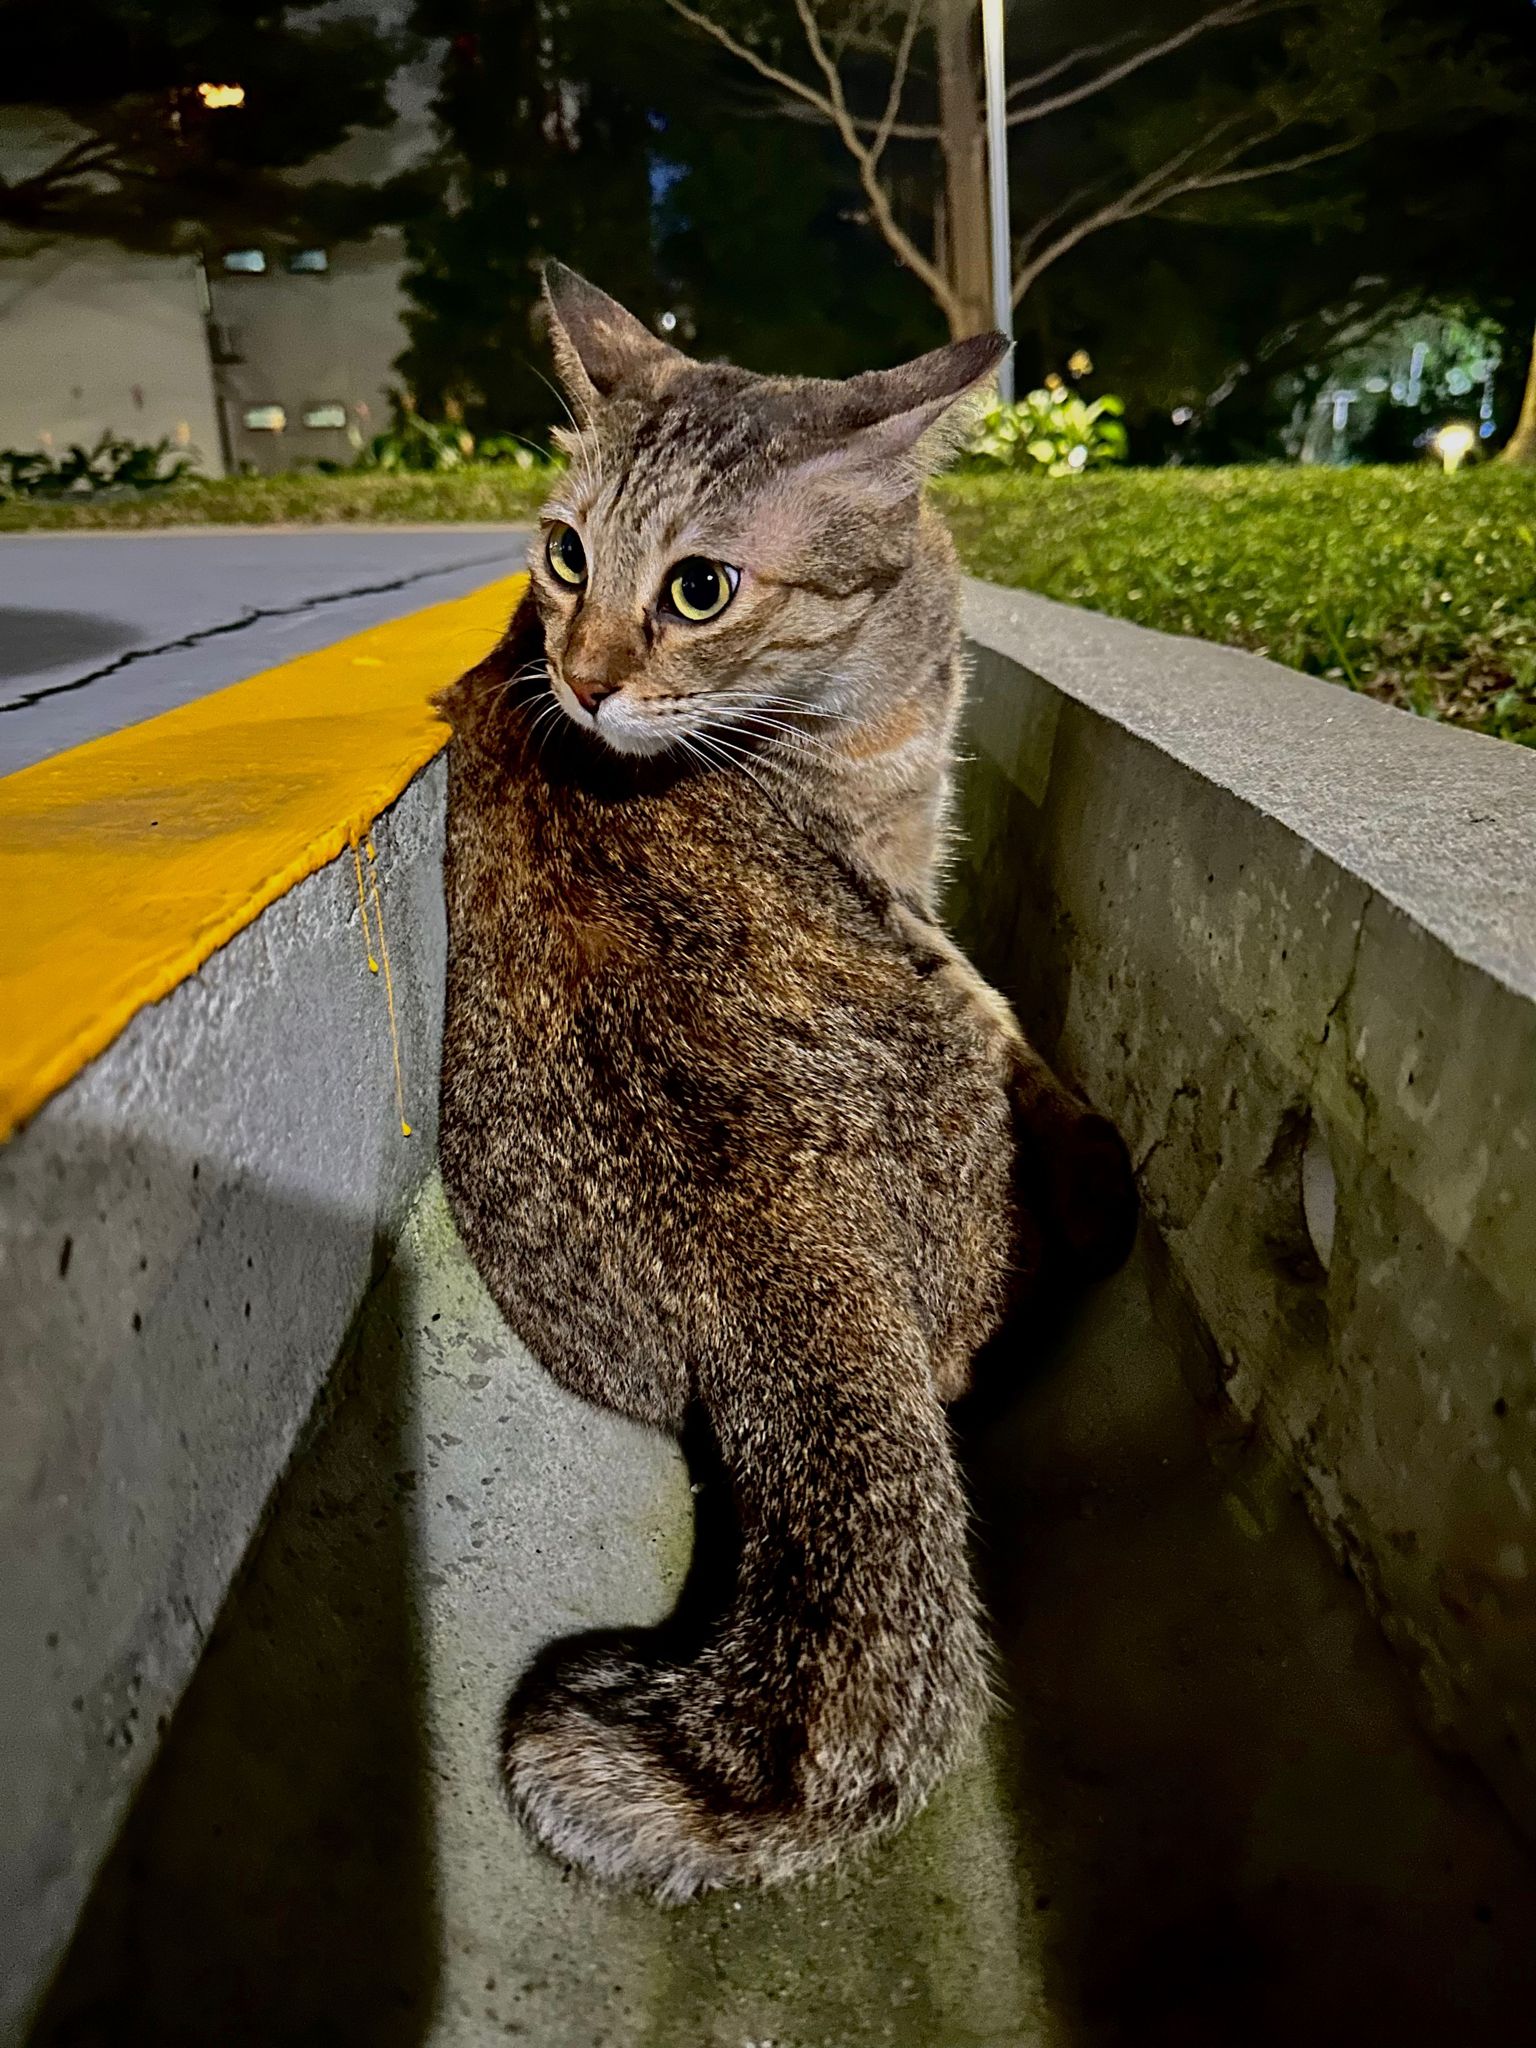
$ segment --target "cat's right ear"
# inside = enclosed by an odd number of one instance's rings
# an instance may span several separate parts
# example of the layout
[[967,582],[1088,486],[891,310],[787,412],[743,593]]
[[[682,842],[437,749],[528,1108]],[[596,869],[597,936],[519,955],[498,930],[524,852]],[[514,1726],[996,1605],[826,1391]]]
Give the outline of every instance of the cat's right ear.
[[560,379],[578,409],[589,413],[623,387],[650,389],[679,355],[615,300],[562,263],[551,261],[545,265],[543,280],[553,350]]
[[988,332],[953,342],[887,371],[866,373],[839,386],[840,411],[834,415],[848,461],[876,462],[914,458],[920,468],[935,468],[966,431],[966,401],[989,381],[1010,345],[1000,333]]

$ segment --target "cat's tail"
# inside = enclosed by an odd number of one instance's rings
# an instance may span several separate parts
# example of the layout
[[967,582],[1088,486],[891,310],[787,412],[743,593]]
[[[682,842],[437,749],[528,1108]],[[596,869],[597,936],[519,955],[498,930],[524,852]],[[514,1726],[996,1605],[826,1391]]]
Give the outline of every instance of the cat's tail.
[[798,1358],[763,1347],[701,1393],[730,1490],[739,1543],[728,1602],[686,1650],[664,1632],[557,1647],[509,1709],[504,1762],[513,1802],[532,1831],[560,1858],[673,1903],[722,1884],[772,1882],[809,1872],[911,1816],[981,1722],[987,1701],[986,1653],[968,1564],[964,1497],[923,1341],[899,1319],[824,1301]]

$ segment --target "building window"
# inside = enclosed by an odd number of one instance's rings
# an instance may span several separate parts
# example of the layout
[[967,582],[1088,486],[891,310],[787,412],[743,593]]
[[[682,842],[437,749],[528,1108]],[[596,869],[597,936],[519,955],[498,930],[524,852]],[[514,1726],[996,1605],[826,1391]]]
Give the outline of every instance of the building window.
[[291,252],[287,260],[287,269],[293,274],[322,274],[329,270],[329,252],[323,248],[301,248]]
[[311,405],[305,408],[302,415],[304,428],[314,430],[344,431],[348,422],[345,405],[338,402],[326,402]]
[[281,405],[273,403],[246,408],[243,414],[243,424],[248,431],[281,433],[285,429],[287,422],[285,410]]
[[230,273],[256,275],[264,274],[268,268],[265,253],[259,248],[228,249],[224,254],[222,260],[224,270]]

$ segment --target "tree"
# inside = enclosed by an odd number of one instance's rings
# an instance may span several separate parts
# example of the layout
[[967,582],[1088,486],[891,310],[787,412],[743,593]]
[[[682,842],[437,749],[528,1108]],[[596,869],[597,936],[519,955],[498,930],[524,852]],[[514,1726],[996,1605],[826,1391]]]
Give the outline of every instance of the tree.
[[[1175,453],[1208,461],[1272,458],[1285,452],[1294,411],[1338,373],[1340,360],[1424,314],[1499,326],[1505,338],[1504,360],[1495,377],[1496,417],[1507,424],[1519,407],[1536,304],[1527,266],[1510,260],[1507,195],[1531,189],[1536,173],[1536,13],[1526,0],[1462,0],[1449,32],[1441,0],[1398,0],[1397,29],[1434,30],[1402,103],[1413,115],[1378,125],[1358,149],[1311,173],[1281,207],[1274,188],[1254,187],[1197,211],[1144,221],[1112,270],[1080,252],[1060,267],[1033,301],[1033,316],[1086,343],[1130,403],[1139,457]],[[1400,437],[1411,417],[1395,406],[1381,425]]]
[[743,122],[732,98],[733,62],[651,0],[417,0],[412,27],[444,50],[434,109],[442,142],[434,167],[438,197],[407,229],[410,344],[400,368],[425,411],[461,407],[472,428],[543,434],[553,410],[538,284],[543,260],[554,256],[598,280],[649,322],[705,358],[722,355],[764,369],[836,376],[922,352],[943,333],[927,296],[856,220],[860,192],[834,134],[779,123]]
[[1501,453],[1499,460],[1508,465],[1536,468],[1536,346],[1528,361],[1522,406],[1516,429]]
[[[1396,18],[1388,0],[1230,0],[1162,20],[1122,1],[1106,10],[1105,32],[1086,42],[1076,38],[1062,9],[1033,22],[1034,68],[1010,80],[1007,112],[1016,191],[1011,298],[1018,307],[1051,269],[1092,237],[1134,221],[1221,208],[1241,187],[1297,180],[1358,149],[1372,134],[1500,90],[1482,53],[1455,48],[1454,32]],[[955,335],[991,322],[983,119],[974,0],[789,0],[793,14],[773,0],[667,0],[673,11],[752,72],[778,113],[830,126],[855,167],[871,224],[929,292]],[[1219,45],[1220,65],[1204,60]]]
[[555,407],[540,334],[540,265],[551,255],[588,270],[645,318],[660,311],[652,250],[649,121],[627,82],[646,75],[632,10],[621,0],[416,0],[412,29],[442,45],[444,56],[433,108],[442,142],[432,169],[437,200],[408,226],[406,286],[414,303],[406,321],[411,340],[400,367],[425,409],[462,409],[476,430],[542,431]]
[[383,127],[395,118],[386,89],[410,46],[363,14],[338,14],[323,0],[274,0],[261,8],[230,0],[0,0],[0,107],[25,111],[25,123],[11,121],[29,159],[0,185],[0,225],[24,245],[67,235],[99,237],[144,250],[172,250],[265,232],[298,240],[360,233],[397,213],[409,196],[408,180],[376,186],[295,174],[358,127]]

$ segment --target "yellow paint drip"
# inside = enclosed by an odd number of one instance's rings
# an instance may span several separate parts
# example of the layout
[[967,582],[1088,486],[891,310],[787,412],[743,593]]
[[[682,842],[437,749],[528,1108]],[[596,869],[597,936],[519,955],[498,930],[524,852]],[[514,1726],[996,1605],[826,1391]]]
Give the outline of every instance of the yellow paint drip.
[[[397,1110],[404,1137],[412,1136],[412,1128],[406,1117],[401,1057],[390,960],[385,932],[382,902],[376,875],[376,852],[371,834],[365,844],[369,864],[368,879],[372,891],[380,951],[383,961],[387,1011],[393,1060]],[[370,957],[370,967],[377,972],[377,963]]]
[[[355,846],[447,738],[430,697],[493,645],[524,585],[518,576],[381,626],[0,780],[0,1139],[12,1131],[110,1044],[138,1011],[168,994],[288,889]],[[406,1123],[389,964],[379,922],[379,946],[395,1044],[401,1121]]]
[[356,878],[361,922],[369,971],[376,975],[380,972],[379,963],[373,954],[366,895],[358,844],[354,839],[352,849]]

